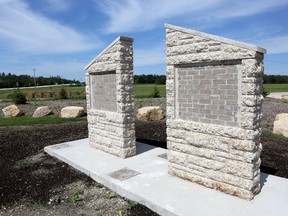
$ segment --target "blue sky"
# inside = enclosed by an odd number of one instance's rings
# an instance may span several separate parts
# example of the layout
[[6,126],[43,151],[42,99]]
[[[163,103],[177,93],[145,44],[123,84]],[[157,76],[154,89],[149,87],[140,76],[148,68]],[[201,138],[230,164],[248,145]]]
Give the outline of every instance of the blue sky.
[[0,0],[0,72],[33,75],[32,69],[36,67],[36,76],[57,76],[84,81],[84,67],[119,35],[126,36],[134,38],[134,74],[165,74],[165,34],[164,23],[176,25],[225,37],[260,46],[267,49],[267,54],[265,58],[265,73],[288,75],[288,0],[176,0],[33,0]]

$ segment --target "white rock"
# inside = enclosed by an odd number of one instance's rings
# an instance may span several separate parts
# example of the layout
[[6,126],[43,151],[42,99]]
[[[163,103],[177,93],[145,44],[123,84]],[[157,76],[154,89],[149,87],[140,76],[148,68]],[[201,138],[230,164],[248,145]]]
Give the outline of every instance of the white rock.
[[84,109],[83,107],[75,106],[68,106],[63,108],[62,107],[61,113],[61,117],[64,118],[71,118],[80,117],[84,115]]
[[40,106],[42,107],[38,107],[35,111],[33,115],[33,117],[41,117],[49,115],[53,113],[52,110],[50,110],[48,106]]
[[23,114],[16,105],[11,105],[2,109],[4,116],[5,117],[17,117],[23,115]]
[[137,118],[138,120],[147,121],[154,121],[161,120],[165,118],[164,113],[160,106],[149,106],[147,107],[143,107],[139,109],[138,108],[137,114]]
[[288,113],[280,113],[282,114],[277,114],[276,119],[275,117],[273,132],[274,133],[282,135],[286,137],[288,137]]

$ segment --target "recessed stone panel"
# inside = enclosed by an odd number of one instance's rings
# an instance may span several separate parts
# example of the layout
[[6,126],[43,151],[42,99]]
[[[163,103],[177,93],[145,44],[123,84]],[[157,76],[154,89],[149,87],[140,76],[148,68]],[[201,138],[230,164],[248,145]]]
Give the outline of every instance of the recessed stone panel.
[[232,126],[239,126],[240,109],[238,105],[239,96],[238,73],[238,66],[233,64],[232,65],[222,64],[212,64],[214,65],[181,66],[176,69],[177,103],[177,116],[179,119],[204,123]]
[[92,73],[90,76],[91,85],[90,83],[91,90],[91,107],[92,109],[101,110],[112,111],[116,111],[117,107],[116,98],[116,73],[112,71],[113,72],[101,73]]

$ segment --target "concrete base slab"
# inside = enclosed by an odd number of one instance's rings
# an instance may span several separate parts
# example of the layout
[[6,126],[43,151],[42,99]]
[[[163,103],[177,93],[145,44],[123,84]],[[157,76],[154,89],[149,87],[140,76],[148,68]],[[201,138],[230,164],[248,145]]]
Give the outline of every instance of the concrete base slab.
[[170,215],[221,216],[241,216],[258,215],[265,216],[288,215],[288,179],[278,177],[261,173],[261,192],[252,201],[248,201],[235,197],[231,196],[215,190],[206,188],[197,184],[174,177],[167,173],[167,161],[165,157],[166,149],[158,148],[137,142],[137,155],[126,159],[122,159],[90,147],[87,139],[79,140],[46,147],[44,150],[49,154],[65,162],[86,174],[96,181],[106,186],[122,196],[145,205],[154,211],[161,215]]
[[273,92],[269,93],[270,94],[266,97],[278,99],[282,99],[283,96],[288,96],[288,92]]

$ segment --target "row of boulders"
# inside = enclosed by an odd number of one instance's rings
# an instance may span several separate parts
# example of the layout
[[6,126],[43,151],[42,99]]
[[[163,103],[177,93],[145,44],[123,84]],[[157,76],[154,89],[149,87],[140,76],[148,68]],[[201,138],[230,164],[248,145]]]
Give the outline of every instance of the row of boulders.
[[[156,121],[161,120],[165,118],[165,116],[164,112],[160,106],[150,106],[148,107],[143,107],[139,109],[138,109],[136,117],[138,120],[145,121]],[[63,118],[71,118],[80,117],[86,114],[83,107],[75,106],[68,106],[61,109],[60,116]],[[16,105],[11,105],[2,109],[5,118],[6,117],[16,117],[24,115]],[[53,114],[53,111],[47,106],[41,106],[36,109],[33,115],[33,117],[40,117],[47,116]]]
[[[73,118],[80,117],[85,115],[85,112],[83,107],[75,106],[68,106],[61,109],[60,116],[63,118]],[[4,115],[4,117],[16,117],[24,115],[24,113],[15,105],[11,105],[2,109],[2,111]],[[42,117],[47,116],[53,114],[53,111],[47,106],[41,106],[36,109],[33,115],[33,117]]]
[[[148,106],[150,107],[145,107],[138,109],[137,113],[136,118],[141,121],[156,121],[161,120],[165,118],[164,112],[161,108],[160,106]],[[288,113],[282,113],[277,115],[274,122],[273,133],[280,134],[284,136],[288,137]],[[75,106],[68,106],[61,109],[60,116],[63,118],[71,118],[80,117],[85,115],[85,112],[83,107]],[[25,114],[19,110],[19,108],[15,105],[11,105],[2,109],[5,118],[6,117],[17,117]],[[53,111],[47,106],[41,106],[36,109],[33,115],[33,117],[41,117],[53,114]]]

